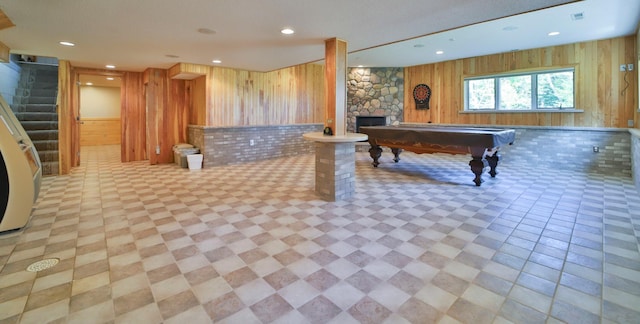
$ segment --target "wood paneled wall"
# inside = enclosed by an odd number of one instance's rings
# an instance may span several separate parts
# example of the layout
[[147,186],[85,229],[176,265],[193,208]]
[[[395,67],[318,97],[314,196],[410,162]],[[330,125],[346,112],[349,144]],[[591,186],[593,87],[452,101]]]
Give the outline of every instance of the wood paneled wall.
[[[404,122],[451,124],[515,125],[602,127],[626,128],[629,120],[637,119],[637,69],[626,74],[619,71],[620,64],[637,63],[636,52],[636,35],[625,37],[513,52],[410,67],[405,68]],[[576,76],[575,88],[576,94],[575,103],[576,109],[583,109],[583,113],[459,113],[464,110],[463,90],[463,77],[571,66],[575,66]],[[431,86],[432,94],[429,110],[417,110],[412,95],[413,88],[421,82]]]
[[[155,69],[147,69],[145,73],[147,119],[148,148],[150,164],[165,163],[169,163],[173,162],[173,156],[172,147],[177,143],[185,143],[187,138],[188,115],[189,109],[189,93],[187,86],[187,81],[179,79],[169,79],[169,74],[167,70]],[[159,153],[155,150],[159,147]]]
[[120,118],[81,118],[80,133],[80,146],[112,145],[119,144],[121,143],[121,127]]
[[640,83],[640,77],[638,77],[638,68],[640,68],[640,27],[639,25],[636,35],[636,58],[634,63],[637,85],[635,88],[635,103],[636,111],[634,121],[635,128],[640,129]]
[[156,164],[163,159],[161,156],[163,154],[162,145],[165,136],[169,129],[165,130],[166,126],[165,122],[168,106],[168,99],[167,74],[166,70],[156,69],[147,69],[144,74],[144,79],[146,98],[146,107],[147,113],[146,117],[147,125],[147,146],[148,158],[151,165]]
[[145,95],[143,79],[143,74],[138,72],[124,72],[122,76],[121,91],[121,158],[122,162],[138,161],[147,159],[146,124],[146,118]]
[[202,76],[187,82],[188,90],[189,88],[191,94],[189,99],[190,104],[189,117],[189,124],[196,125],[206,125],[207,123],[207,77],[204,75]]
[[[172,146],[177,143],[187,143],[187,139],[189,119],[189,113],[191,105],[191,81],[187,80],[173,80],[169,79],[169,112],[167,120],[168,128],[171,130],[168,133],[169,137],[167,137],[168,145],[170,145],[169,151],[171,151]],[[171,152],[168,153],[171,153],[169,162],[173,162],[173,156]]]
[[[181,64],[182,72],[202,75],[204,76],[193,80],[191,89],[193,109],[189,115],[190,123],[195,125],[212,126],[274,125],[304,123],[322,123],[324,116],[324,68],[320,65],[310,64],[300,65],[265,73],[189,64]],[[206,96],[204,107],[202,103],[202,93]]]

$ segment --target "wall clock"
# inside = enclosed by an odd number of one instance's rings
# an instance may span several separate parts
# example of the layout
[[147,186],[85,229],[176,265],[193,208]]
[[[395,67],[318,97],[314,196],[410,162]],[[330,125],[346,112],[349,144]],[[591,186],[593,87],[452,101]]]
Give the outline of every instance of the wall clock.
[[429,102],[431,94],[431,89],[425,84],[419,84],[414,88],[413,92],[413,96],[416,104],[416,109],[429,109]]

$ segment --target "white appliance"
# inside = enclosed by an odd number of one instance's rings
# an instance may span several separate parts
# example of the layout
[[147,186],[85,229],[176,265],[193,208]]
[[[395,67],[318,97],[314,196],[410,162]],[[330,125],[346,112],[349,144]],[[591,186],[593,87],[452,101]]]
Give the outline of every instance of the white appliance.
[[5,100],[0,95],[0,232],[22,228],[28,223],[34,203],[38,197],[40,189],[42,174],[42,166],[37,152],[31,140]]

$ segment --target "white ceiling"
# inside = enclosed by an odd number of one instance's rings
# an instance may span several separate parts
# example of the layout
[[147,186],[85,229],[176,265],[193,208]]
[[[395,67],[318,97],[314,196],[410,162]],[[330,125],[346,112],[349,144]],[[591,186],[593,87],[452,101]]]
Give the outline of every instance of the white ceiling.
[[[72,66],[103,69],[106,64],[113,64],[120,71],[142,71],[148,67],[167,68],[178,62],[212,65],[212,59],[221,59],[220,66],[255,71],[270,71],[299,64],[320,61],[324,58],[324,41],[335,36],[348,42],[349,66],[387,67],[410,66],[466,57],[635,34],[640,16],[640,0],[586,0],[582,1],[556,0],[322,0],[107,0],[0,0],[0,7],[16,26],[0,31],[0,40],[12,49],[13,53],[54,57],[71,61]],[[292,27],[297,33],[288,36],[280,34],[282,27]],[[58,41],[70,41],[77,44],[73,47],[60,46]],[[582,13],[585,19],[572,21],[572,14]],[[197,32],[203,28],[216,31],[212,34]],[[559,31],[560,35],[552,37],[546,35],[552,31]],[[444,54],[436,55],[435,50],[443,50]]]

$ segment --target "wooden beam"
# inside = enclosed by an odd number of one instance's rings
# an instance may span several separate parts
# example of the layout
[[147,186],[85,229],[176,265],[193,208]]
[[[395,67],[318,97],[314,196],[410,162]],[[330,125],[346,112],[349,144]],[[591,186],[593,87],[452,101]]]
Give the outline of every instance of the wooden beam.
[[77,108],[77,101],[74,106],[73,83],[72,68],[70,62],[66,60],[59,60],[58,73],[58,93],[57,102],[58,122],[59,128],[58,132],[59,172],[60,175],[69,174],[71,169],[79,164],[78,148],[79,140],[78,135],[76,132],[78,128],[75,117],[77,116],[74,112]]
[[334,135],[341,136],[346,134],[346,79],[347,57],[347,42],[335,38],[325,40],[325,126],[331,128]]
[[5,63],[9,63],[10,59],[10,48],[4,44],[5,43],[0,42],[0,62]]
[[0,30],[8,28],[15,26],[15,25],[11,20],[4,12],[4,11],[0,9]]

